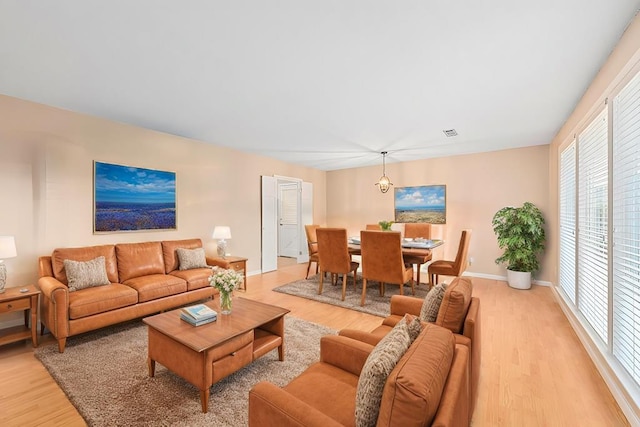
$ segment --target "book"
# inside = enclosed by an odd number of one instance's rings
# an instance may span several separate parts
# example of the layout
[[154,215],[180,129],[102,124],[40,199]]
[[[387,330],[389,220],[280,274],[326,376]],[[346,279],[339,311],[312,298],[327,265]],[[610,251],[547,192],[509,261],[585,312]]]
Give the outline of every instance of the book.
[[182,308],[181,312],[195,321],[200,321],[208,319],[217,317],[217,312],[204,304],[198,304],[198,305],[187,307]]
[[192,318],[184,313],[180,313],[180,316],[181,320],[185,321],[190,324],[194,326],[200,326],[206,324],[211,323],[217,320],[217,316],[211,317],[201,320],[197,321]]

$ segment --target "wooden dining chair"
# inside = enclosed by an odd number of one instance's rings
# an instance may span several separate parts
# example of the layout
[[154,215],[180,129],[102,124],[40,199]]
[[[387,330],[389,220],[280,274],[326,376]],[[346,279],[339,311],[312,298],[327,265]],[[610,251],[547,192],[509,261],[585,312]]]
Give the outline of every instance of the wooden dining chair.
[[[422,265],[432,260],[432,254],[431,250],[421,249],[406,249],[403,251],[405,263],[417,266],[417,285],[419,286],[421,282],[420,278]],[[414,239],[418,238],[427,239],[431,239],[431,224],[427,223],[406,223],[404,230],[404,238],[409,238]]]
[[471,230],[467,229],[462,231],[460,242],[455,260],[451,261],[447,260],[438,260],[431,263],[428,268],[429,280],[430,286],[434,286],[437,282],[440,275],[445,276],[452,276],[459,277],[466,269],[468,265],[468,251],[471,235]]
[[392,231],[369,231],[365,230],[361,232],[361,258],[362,266],[363,288],[361,300],[361,306],[364,306],[366,297],[366,287],[368,281],[376,281],[380,283],[380,293],[382,297],[385,292],[385,286],[387,283],[400,285],[400,295],[403,295],[403,287],[405,283],[410,282],[412,294],[415,294],[412,266],[406,267],[402,254],[401,241],[401,233]]
[[353,277],[354,291],[356,288],[356,276],[359,263],[351,260],[351,255],[349,252],[347,238],[347,230],[343,228],[316,228],[317,237],[320,275],[318,295],[322,294],[324,274],[330,272],[333,281],[334,274],[337,279],[340,274],[343,274],[342,289],[342,301],[345,300],[347,281],[349,272],[353,272]]
[[316,275],[318,272],[319,266],[319,262],[317,246],[317,238],[316,231],[320,226],[316,224],[311,224],[309,225],[305,225],[305,229],[307,240],[308,246],[309,258],[307,270],[306,279],[308,279],[309,274],[312,263],[316,263]]
[[366,224],[366,230],[375,230],[379,231],[381,230],[381,226],[378,224]]

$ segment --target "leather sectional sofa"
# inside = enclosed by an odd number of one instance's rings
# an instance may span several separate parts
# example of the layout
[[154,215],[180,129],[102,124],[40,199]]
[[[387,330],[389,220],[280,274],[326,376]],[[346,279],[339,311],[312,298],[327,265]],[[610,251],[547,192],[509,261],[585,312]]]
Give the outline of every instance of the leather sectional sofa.
[[[54,249],[51,256],[39,257],[39,274],[38,287],[41,291],[40,308],[42,331],[46,327],[57,340],[59,351],[64,352],[67,338],[82,333],[173,308],[196,301],[212,298],[217,291],[209,285],[210,268],[179,269],[177,248],[192,249],[202,248],[201,239],[162,241]],[[80,289],[70,293],[64,260],[85,262],[104,256],[108,284]],[[206,257],[206,264],[213,266],[216,262]]]
[[[458,344],[450,330],[431,324],[425,324],[423,329],[399,360],[385,381],[377,421],[377,426],[418,426],[461,427],[469,425],[469,352],[467,346]],[[375,349],[373,345],[344,336],[326,336],[321,339],[321,352],[320,361],[312,365],[283,388],[268,382],[259,382],[249,392],[249,426],[264,427],[311,426],[324,427],[357,425],[355,419],[358,382],[369,354]]]

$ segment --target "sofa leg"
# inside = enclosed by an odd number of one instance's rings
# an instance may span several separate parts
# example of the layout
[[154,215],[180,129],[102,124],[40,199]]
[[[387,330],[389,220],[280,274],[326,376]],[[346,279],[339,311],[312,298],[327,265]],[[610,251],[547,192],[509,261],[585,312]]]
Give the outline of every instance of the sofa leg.
[[66,343],[66,338],[60,338],[57,340],[58,342],[59,353],[63,353],[65,349]]

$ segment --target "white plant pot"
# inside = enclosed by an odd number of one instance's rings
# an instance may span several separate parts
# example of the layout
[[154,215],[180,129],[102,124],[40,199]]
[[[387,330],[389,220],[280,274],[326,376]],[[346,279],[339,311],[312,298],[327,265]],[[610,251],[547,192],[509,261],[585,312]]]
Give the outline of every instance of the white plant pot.
[[517,289],[531,289],[531,272],[521,272],[509,270],[507,268],[507,280],[510,287]]

